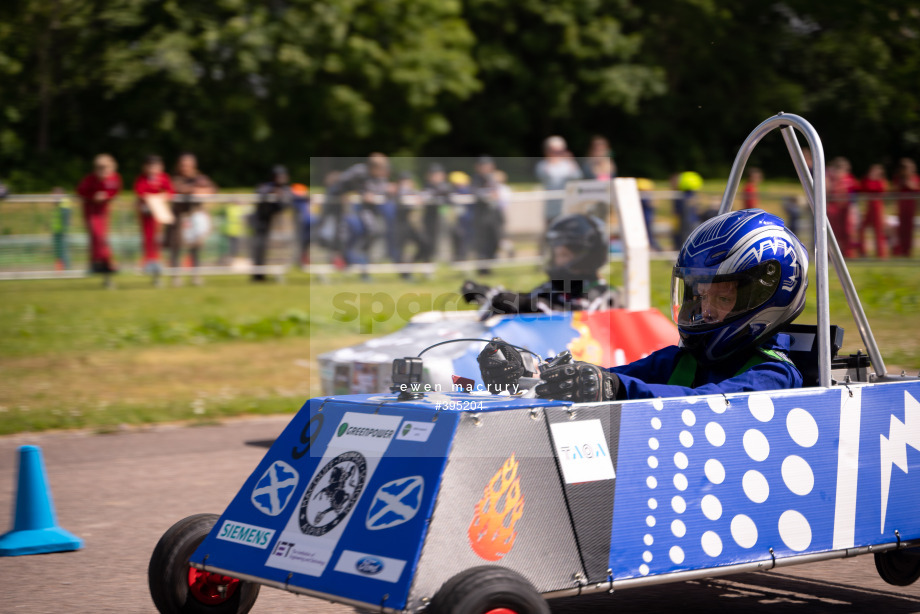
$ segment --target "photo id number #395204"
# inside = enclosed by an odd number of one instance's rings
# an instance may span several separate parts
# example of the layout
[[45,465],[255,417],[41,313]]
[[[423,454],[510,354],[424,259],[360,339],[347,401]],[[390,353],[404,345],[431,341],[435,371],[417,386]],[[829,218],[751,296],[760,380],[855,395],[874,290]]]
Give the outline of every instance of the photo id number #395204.
[[470,401],[464,400],[462,401],[457,401],[441,402],[435,403],[435,407],[436,411],[470,411],[483,410],[483,401]]

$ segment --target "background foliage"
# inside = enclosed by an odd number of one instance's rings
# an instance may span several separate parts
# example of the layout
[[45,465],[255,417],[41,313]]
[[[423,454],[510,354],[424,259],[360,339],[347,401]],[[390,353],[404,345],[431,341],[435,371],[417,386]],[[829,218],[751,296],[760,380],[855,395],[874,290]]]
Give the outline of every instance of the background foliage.
[[[187,148],[199,154],[203,168],[224,185],[246,185],[262,179],[271,163],[285,162],[305,179],[310,156],[361,155],[373,149],[401,155],[538,155],[541,139],[552,133],[564,134],[579,155],[593,132],[610,136],[622,173],[659,176],[690,167],[710,175],[724,173],[743,137],[761,120],[779,110],[806,115],[824,136],[827,155],[849,155],[859,173],[872,161],[892,162],[901,155],[920,156],[920,40],[920,9],[908,0],[773,1],[687,0],[402,0],[8,0],[0,4],[0,174],[18,191],[74,184],[98,151],[111,151],[131,178],[145,153],[158,152],[170,159]],[[758,152],[769,172],[790,173],[778,147]]]

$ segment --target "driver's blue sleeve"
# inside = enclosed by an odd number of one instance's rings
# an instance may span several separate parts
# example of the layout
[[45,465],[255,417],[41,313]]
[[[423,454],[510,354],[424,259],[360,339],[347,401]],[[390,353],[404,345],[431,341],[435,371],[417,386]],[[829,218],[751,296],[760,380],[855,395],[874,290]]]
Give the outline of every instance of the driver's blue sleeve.
[[803,382],[801,374],[796,367],[786,362],[770,361],[755,366],[736,376],[732,371],[721,373],[714,369],[707,374],[706,383],[695,388],[671,385],[666,383],[673,372],[679,357],[679,350],[675,347],[669,347],[655,352],[647,357],[626,365],[611,368],[609,371],[617,374],[620,380],[619,398],[628,399],[670,397],[788,389],[801,387]]

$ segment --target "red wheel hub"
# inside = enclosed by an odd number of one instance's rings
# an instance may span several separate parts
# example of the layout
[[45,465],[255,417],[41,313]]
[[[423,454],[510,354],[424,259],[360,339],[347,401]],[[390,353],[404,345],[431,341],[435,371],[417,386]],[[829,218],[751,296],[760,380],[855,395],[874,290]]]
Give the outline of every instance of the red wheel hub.
[[190,567],[188,578],[189,589],[192,595],[200,602],[209,605],[215,605],[223,603],[230,599],[239,587],[240,580],[219,574],[203,571]]
[[498,608],[487,611],[485,614],[517,614],[517,612],[513,610],[506,608]]

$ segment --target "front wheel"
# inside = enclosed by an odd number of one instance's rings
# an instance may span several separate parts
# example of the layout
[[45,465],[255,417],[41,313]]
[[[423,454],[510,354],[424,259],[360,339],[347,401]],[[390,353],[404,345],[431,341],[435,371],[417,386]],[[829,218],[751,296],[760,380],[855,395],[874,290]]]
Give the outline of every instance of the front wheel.
[[442,586],[433,597],[428,610],[432,614],[549,614],[550,610],[547,603],[536,590],[523,576],[506,568],[494,566],[482,566],[469,569],[453,577]]
[[881,578],[889,584],[897,586],[908,586],[920,578],[920,549],[915,550],[892,550],[874,554],[876,568]]
[[219,517],[214,514],[198,514],[186,518],[176,523],[161,537],[152,554],[148,569],[148,580],[151,596],[160,614],[246,614],[253,606],[259,591],[260,585],[189,567],[190,557],[215,525]]

